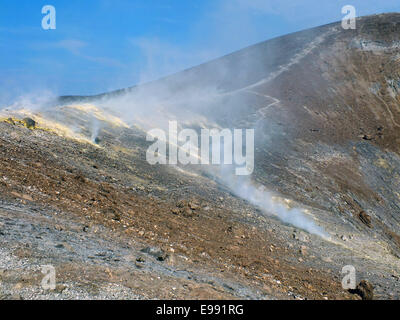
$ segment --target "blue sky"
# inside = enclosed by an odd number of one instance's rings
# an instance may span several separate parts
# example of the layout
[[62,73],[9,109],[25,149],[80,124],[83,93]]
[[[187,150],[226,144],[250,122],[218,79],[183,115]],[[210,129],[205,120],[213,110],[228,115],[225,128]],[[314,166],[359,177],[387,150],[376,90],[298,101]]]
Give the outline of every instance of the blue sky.
[[[93,0],[34,0],[0,0],[0,106],[10,102],[18,96],[31,92],[49,91],[55,94],[93,94],[129,86],[154,79],[201,63],[258,42],[289,33],[342,19],[341,7],[348,4],[355,5],[358,16],[378,13],[400,11],[400,1],[388,0],[301,0]],[[43,15],[40,11],[44,5],[52,5],[56,8],[57,30],[43,30],[41,26]]]

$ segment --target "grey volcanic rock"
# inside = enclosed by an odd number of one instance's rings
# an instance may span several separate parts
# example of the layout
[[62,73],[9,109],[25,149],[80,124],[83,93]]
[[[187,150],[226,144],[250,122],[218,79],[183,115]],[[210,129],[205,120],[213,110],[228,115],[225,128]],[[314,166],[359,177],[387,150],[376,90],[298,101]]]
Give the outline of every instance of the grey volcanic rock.
[[[96,97],[99,101],[122,102],[129,100],[148,103],[143,97],[152,96],[152,101],[168,114],[187,124],[189,119],[206,118],[210,126],[214,123],[224,128],[255,128],[256,143],[255,170],[253,181],[305,205],[321,210],[313,213],[330,233],[354,233],[363,234],[375,242],[371,237],[378,236],[395,256],[400,255],[400,195],[397,191],[400,184],[400,94],[400,67],[398,58],[400,53],[400,14],[387,14],[358,18],[356,30],[342,30],[340,22],[274,39],[244,49],[213,61],[151,83]],[[190,116],[181,118],[183,108]],[[195,94],[201,100],[191,99]]]
[[36,123],[33,119],[29,118],[24,118],[23,121],[24,125],[28,128],[34,128],[36,124]]
[[373,285],[369,282],[365,280],[362,280],[357,286],[355,290],[352,290],[352,293],[358,294],[363,300],[373,300],[374,295],[373,294],[374,289]]

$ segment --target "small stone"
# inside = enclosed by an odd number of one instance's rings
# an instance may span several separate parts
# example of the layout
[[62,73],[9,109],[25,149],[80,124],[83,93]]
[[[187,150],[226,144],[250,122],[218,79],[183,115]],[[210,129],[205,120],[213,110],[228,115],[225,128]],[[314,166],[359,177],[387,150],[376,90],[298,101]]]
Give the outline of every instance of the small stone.
[[362,210],[359,214],[359,219],[360,219],[362,223],[364,223],[367,227],[372,228],[372,225],[371,218],[368,214],[363,211]]
[[189,206],[191,208],[189,209],[196,210],[200,207],[195,203],[193,202],[189,202]]
[[143,249],[142,248],[141,252],[148,254],[154,257],[159,261],[164,261],[167,259],[168,255],[161,249],[154,247],[147,247]]
[[81,183],[85,183],[87,182],[86,178],[81,175],[82,174],[78,174],[76,175],[75,175],[74,179]]
[[22,120],[22,122],[27,128],[31,129],[35,128],[36,124],[36,122],[32,119],[28,117]]
[[14,285],[13,289],[16,290],[21,290],[23,286],[22,283],[18,282],[20,283],[18,283],[15,285]]
[[328,256],[329,257],[324,257],[323,256],[322,261],[329,263],[333,262],[332,258]]
[[373,300],[374,293],[373,295],[374,288],[372,284],[368,281],[367,280],[363,280],[357,285],[356,289],[352,290],[349,290],[349,292],[353,294],[357,294],[364,300]]
[[303,256],[307,255],[308,251],[308,248],[305,246],[301,246],[299,251],[302,255]]
[[61,293],[68,287],[62,284],[58,284],[56,287],[55,291],[58,293]]
[[6,122],[10,124],[15,125],[15,123],[13,119],[12,118],[8,118],[5,122]]
[[373,137],[371,135],[365,134],[366,135],[362,135],[362,139],[365,140],[369,141],[373,140]]
[[193,217],[194,215],[193,211],[189,208],[185,208],[183,214],[184,217]]

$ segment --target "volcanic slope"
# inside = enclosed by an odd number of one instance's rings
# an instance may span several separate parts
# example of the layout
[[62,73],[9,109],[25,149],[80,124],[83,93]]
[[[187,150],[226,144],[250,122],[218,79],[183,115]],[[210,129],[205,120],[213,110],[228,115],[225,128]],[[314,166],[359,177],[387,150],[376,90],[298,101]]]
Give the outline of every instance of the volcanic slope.
[[[358,299],[342,288],[342,267],[353,264],[357,273],[357,281],[365,279],[374,285],[375,298],[399,299],[400,259],[400,99],[400,13],[358,18],[356,30],[344,30],[336,23],[263,42],[213,61],[150,83],[93,97],[64,97],[42,108],[28,109],[21,105],[1,111],[4,122],[0,124],[0,182],[1,196],[0,219],[0,272],[3,297],[36,298],[40,297],[137,298]],[[233,175],[212,167],[153,165],[146,163],[146,131],[153,128],[168,129],[168,120],[176,120],[181,128],[255,128],[255,169],[251,176],[239,180]],[[54,264],[59,285],[55,291],[47,292],[40,288],[40,265]],[[305,220],[323,230],[324,236],[302,229]],[[28,129],[17,119],[34,118],[37,127]],[[262,204],[271,202],[285,213],[285,217]],[[301,219],[291,216],[300,212]]]

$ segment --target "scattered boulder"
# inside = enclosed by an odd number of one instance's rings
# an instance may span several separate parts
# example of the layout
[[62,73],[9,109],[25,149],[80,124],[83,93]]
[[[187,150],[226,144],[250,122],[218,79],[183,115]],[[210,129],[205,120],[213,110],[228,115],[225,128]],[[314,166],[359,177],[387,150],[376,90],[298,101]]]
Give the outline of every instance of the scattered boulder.
[[377,135],[379,138],[383,138],[383,132],[384,128],[382,126],[378,126],[377,129]]
[[178,208],[175,208],[171,210],[172,213],[176,215],[179,215],[180,211]]
[[78,175],[75,175],[74,179],[78,181],[80,183],[85,183],[87,182],[86,178],[82,175],[80,174],[76,174]]
[[364,224],[370,228],[372,228],[371,218],[368,214],[363,211],[362,210],[359,214],[359,218]]
[[67,289],[67,286],[63,284],[60,284],[56,285],[56,287],[55,291],[57,291],[55,292],[62,294],[60,293],[64,293],[62,292]]
[[114,217],[112,219],[115,221],[121,221],[121,217],[120,213],[116,212],[115,211]]
[[138,257],[135,261],[135,266],[140,269],[143,268],[145,263],[145,259],[142,257]]
[[350,293],[359,295],[363,300],[373,300],[373,294],[374,288],[372,284],[366,280],[362,280],[357,286],[356,289],[350,290],[349,289]]
[[15,125],[15,121],[11,118],[7,118],[9,119],[5,120],[5,122],[11,124],[11,125]]
[[293,239],[296,240],[300,241],[301,242],[309,242],[310,240],[308,235],[307,235],[303,232],[298,230],[294,230],[293,234],[292,235]]
[[121,221],[121,214],[116,209],[112,207],[109,207],[102,210],[105,215],[111,219],[115,221]]
[[159,248],[153,247],[147,247],[143,249],[140,251],[154,257],[155,258],[159,261],[164,261],[167,259],[168,255],[166,252]]
[[183,213],[182,211],[183,216],[187,218],[191,218],[191,217],[195,216],[195,214],[193,210],[189,207],[185,208],[184,207]]
[[301,246],[299,250],[299,254],[300,252],[302,256],[306,256],[308,253],[308,248],[305,246]]
[[177,205],[178,208],[186,208],[184,207],[188,206],[188,202],[184,200],[182,200],[178,202]]
[[200,207],[194,202],[192,201],[188,203],[189,208],[192,210],[196,210]]
[[364,140],[369,141],[373,140],[373,137],[370,135],[369,135],[366,134],[362,136],[363,141]]
[[172,209],[171,212],[176,215],[181,215],[185,217],[190,218],[197,216],[198,216],[198,213],[196,213],[200,207],[196,201],[192,201],[182,200],[177,203],[177,207]]
[[35,128],[36,124],[36,122],[32,119],[28,117],[22,120],[22,122],[27,128],[31,129]]

